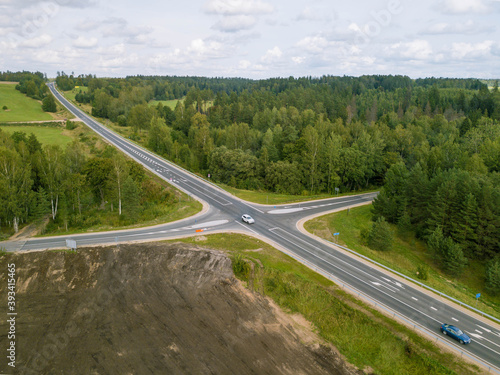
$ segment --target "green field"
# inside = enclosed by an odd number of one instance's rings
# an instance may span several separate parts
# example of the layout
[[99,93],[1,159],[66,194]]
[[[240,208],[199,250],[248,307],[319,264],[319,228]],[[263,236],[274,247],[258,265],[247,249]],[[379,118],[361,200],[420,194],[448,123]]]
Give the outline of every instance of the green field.
[[27,125],[16,125],[0,126],[1,130],[11,134],[15,132],[25,132],[28,136],[32,133],[37,137],[38,141],[44,145],[59,145],[64,148],[67,144],[71,143],[72,139],[71,137],[63,134],[64,128],[62,127],[54,127],[44,126],[33,124]]
[[232,259],[235,275],[251,290],[271,298],[284,310],[291,313],[299,313],[312,323],[315,331],[324,339],[334,345],[346,359],[350,363],[369,374],[473,374],[479,372],[479,367],[465,363],[457,357],[441,351],[435,344],[373,309],[345,292],[327,279],[260,240],[246,236],[233,234],[216,234],[183,239],[179,241],[223,251]]
[[[16,84],[8,84],[0,83],[0,122],[35,121],[41,121],[52,120],[53,118],[50,114],[43,111],[40,102],[30,98],[15,89]],[[2,109],[6,106],[7,110]]]

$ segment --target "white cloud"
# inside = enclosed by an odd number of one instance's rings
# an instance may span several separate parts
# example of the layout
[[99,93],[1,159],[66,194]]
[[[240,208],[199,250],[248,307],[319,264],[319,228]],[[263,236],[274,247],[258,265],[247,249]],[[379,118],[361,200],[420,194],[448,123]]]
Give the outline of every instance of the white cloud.
[[95,19],[87,18],[85,20],[81,21],[76,25],[75,29],[77,30],[84,31],[88,31],[95,30],[102,26],[103,22]]
[[297,47],[302,50],[314,54],[318,54],[324,52],[327,47],[328,47],[330,43],[324,37],[320,36],[314,36],[312,37],[306,37],[297,42]]
[[308,6],[307,5],[300,13],[296,18],[296,20],[301,21],[314,21],[321,20],[321,15],[314,11]]
[[235,16],[230,16],[224,17],[218,22],[212,28],[222,31],[227,32],[236,32],[238,31],[252,28],[256,23],[255,17],[247,15],[239,15]]
[[452,44],[451,53],[452,57],[459,60],[464,59],[477,59],[489,55],[491,51],[494,44],[492,41],[485,41],[480,43],[465,43],[461,42]]
[[61,57],[58,51],[50,50],[40,50],[35,53],[34,56],[35,59],[40,61],[44,61],[45,63],[58,64],[62,63],[64,59]]
[[443,0],[441,5],[443,10],[450,13],[454,14],[477,13],[482,13],[488,10],[488,7],[483,0]]
[[247,60],[240,60],[238,64],[238,68],[244,70],[248,69],[251,65],[251,62]]
[[430,43],[426,40],[420,39],[409,42],[400,43],[392,44],[387,51],[391,52],[397,56],[407,59],[414,60],[425,60],[431,57],[433,52]]
[[33,48],[40,48],[44,47],[50,43],[51,43],[52,39],[51,35],[46,34],[42,34],[42,35],[29,39],[25,39],[24,41],[20,42],[18,46],[20,47]]
[[136,64],[140,61],[138,56],[136,55],[138,54],[132,54],[126,56],[111,58],[101,58],[98,63],[101,67],[108,69],[110,69],[126,67]]
[[133,41],[135,37],[136,38],[142,35],[146,35],[151,33],[155,30],[149,26],[137,26],[129,25],[128,21],[122,18],[112,17],[108,19],[103,21],[102,32],[104,37],[108,37],[129,38]]
[[114,55],[112,56],[121,55],[125,53],[126,53],[126,48],[124,43],[120,43],[118,44],[110,45],[103,47],[99,47],[96,51],[98,55]]
[[452,35],[461,34],[470,34],[468,35],[491,31],[493,28],[489,26],[483,24],[479,25],[470,19],[466,21],[453,24],[442,22],[433,24],[420,34],[427,35],[435,35],[454,34]]
[[274,8],[273,6],[267,3],[263,2],[259,0],[209,0],[204,7],[205,11],[210,14],[233,15],[242,15],[261,14],[265,14],[273,12]]
[[[256,78],[287,75],[295,76],[333,74],[407,74],[411,76],[469,76],[475,73],[486,76],[500,76],[498,60],[500,53],[500,29],[497,25],[500,8],[500,0],[424,0],[419,3],[405,1],[397,15],[388,8],[391,1],[382,4],[367,0],[355,2],[335,2],[320,0],[305,2],[289,2],[273,0],[200,0],[196,2],[180,2],[173,8],[169,2],[100,0],[0,0],[0,65],[3,70],[42,70],[53,76],[57,70],[112,76],[147,73],[184,75],[241,76]],[[387,12],[391,14],[390,23],[382,15]]]
[[274,48],[267,51],[265,55],[261,57],[261,61],[265,63],[274,63],[280,60],[283,54],[279,47],[275,46]]
[[78,48],[91,48],[96,46],[98,42],[98,39],[94,37],[88,38],[81,36],[78,37],[78,38],[73,41],[73,46],[77,47]]
[[224,47],[221,43],[214,41],[206,42],[200,38],[192,41],[190,45],[187,49],[187,54],[196,56],[197,58],[202,60],[214,58],[219,58],[225,55]]
[[[57,6],[72,8],[87,8],[95,5],[97,1],[93,0],[52,0],[51,2],[54,6],[59,7]],[[24,9],[31,6],[37,6],[42,2],[38,0],[0,0],[0,5],[10,6],[14,6],[20,9]]]

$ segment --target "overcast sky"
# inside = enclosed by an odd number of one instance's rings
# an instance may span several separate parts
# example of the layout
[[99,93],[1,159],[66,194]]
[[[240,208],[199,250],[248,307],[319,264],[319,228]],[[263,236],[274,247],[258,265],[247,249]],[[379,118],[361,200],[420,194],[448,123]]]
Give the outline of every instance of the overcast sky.
[[98,76],[155,75],[186,75],[258,78],[300,76],[383,74],[403,74],[412,77],[461,77],[500,78],[500,0],[341,0],[192,0],[188,1],[114,0],[0,0],[0,71],[37,70],[54,77],[57,71],[79,74],[93,73]]

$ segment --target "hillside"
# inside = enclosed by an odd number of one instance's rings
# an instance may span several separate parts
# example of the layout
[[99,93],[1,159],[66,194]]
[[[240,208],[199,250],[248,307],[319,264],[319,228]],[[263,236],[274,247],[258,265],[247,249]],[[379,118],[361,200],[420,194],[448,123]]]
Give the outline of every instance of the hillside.
[[[244,288],[233,275],[230,259],[221,252],[180,244],[140,244],[115,247],[81,249],[77,253],[63,252],[40,252],[3,255],[0,259],[0,268],[7,269],[7,263],[15,263],[17,283],[16,305],[18,313],[16,331],[17,373],[28,374],[283,374],[349,374],[358,372],[340,359],[335,349],[322,342],[302,318],[285,314],[269,300]],[[0,324],[0,347],[6,346],[8,326],[3,320]],[[2,293],[0,304],[5,317],[6,296]],[[0,283],[7,285],[6,274],[2,273]],[[6,370],[4,356],[0,371]]]
[[[54,118],[51,114],[43,111],[41,107],[41,102],[28,97],[19,91],[15,89],[16,84],[4,83],[0,82],[0,122],[38,121],[51,120]],[[5,105],[6,109],[3,109]]]

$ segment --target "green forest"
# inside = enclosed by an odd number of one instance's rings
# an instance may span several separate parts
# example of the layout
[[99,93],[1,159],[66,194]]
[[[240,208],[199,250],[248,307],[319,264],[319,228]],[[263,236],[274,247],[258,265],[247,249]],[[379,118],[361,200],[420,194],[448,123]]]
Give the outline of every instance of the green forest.
[[[65,148],[55,144],[42,146],[35,135],[26,131],[15,131],[11,134],[0,129],[0,218],[0,229],[4,229],[1,233],[9,235],[18,231],[22,225],[49,217],[48,223],[43,226],[43,233],[53,233],[84,230],[97,227],[109,229],[149,221],[154,223],[156,219],[166,217],[179,209],[180,197],[170,189],[146,175],[145,171],[138,163],[127,159],[114,148],[98,141],[96,136],[84,132]],[[66,128],[74,130],[74,125],[69,121]]]
[[[500,96],[497,82],[492,89],[478,79],[427,78],[415,79],[405,76],[328,76],[255,80],[236,78],[133,76],[122,78],[98,78],[92,75],[73,76],[60,72],[55,80],[60,90],[75,90],[77,103],[90,105],[93,116],[111,121],[128,132],[129,136],[158,154],[200,175],[210,174],[212,180],[237,188],[307,196],[320,193],[334,195],[337,188],[342,192],[381,189],[373,207],[374,220],[381,219],[411,229],[421,238],[426,239],[438,262],[447,273],[455,274],[465,268],[468,259],[491,261],[490,274],[500,274]],[[161,103],[150,105],[151,100],[179,100],[174,110]],[[493,275],[489,287],[499,290]]]

